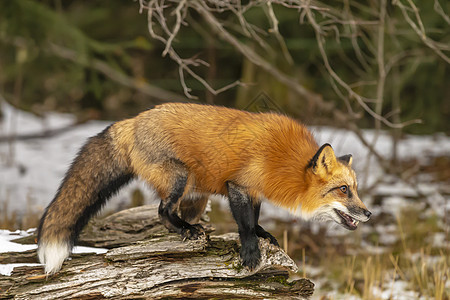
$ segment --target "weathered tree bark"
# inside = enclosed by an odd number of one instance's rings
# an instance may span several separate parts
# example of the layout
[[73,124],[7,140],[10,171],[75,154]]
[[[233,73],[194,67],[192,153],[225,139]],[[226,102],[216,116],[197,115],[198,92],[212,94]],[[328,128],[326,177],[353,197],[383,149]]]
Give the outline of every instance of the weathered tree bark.
[[[289,280],[289,275],[298,272],[296,264],[280,249],[261,239],[260,244],[262,259],[260,265],[252,271],[242,267],[239,257],[238,234],[205,237],[194,241],[182,241],[178,234],[171,234],[159,223],[154,206],[144,206],[123,211],[106,218],[91,222],[81,236],[80,243],[87,245],[93,245],[111,248],[106,254],[98,255],[92,254],[72,255],[72,259],[65,262],[60,272],[55,275],[46,277],[42,267],[20,267],[13,270],[12,276],[0,276],[0,299],[96,299],[100,298],[123,299],[207,299],[211,298],[218,299],[308,299],[313,293],[314,284],[307,279]],[[0,263],[21,262],[37,262],[35,250],[22,253],[8,253],[0,256]]]

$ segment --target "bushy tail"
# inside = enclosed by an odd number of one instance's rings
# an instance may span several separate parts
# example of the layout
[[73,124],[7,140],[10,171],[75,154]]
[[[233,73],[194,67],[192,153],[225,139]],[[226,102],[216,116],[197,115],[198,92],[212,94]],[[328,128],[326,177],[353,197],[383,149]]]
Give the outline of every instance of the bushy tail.
[[60,269],[63,262],[70,254],[72,248],[80,232],[94,214],[98,212],[107,199],[122,186],[128,183],[133,177],[126,158],[122,157],[116,149],[108,127],[103,132],[89,139],[87,143],[82,147],[63,180],[55,197],[42,216],[38,230],[38,253],[39,259],[45,266],[46,273],[55,273]]

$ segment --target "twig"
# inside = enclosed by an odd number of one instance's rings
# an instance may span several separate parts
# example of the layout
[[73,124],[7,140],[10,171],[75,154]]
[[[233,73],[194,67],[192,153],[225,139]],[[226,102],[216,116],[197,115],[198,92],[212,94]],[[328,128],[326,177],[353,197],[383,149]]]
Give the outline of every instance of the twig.
[[23,141],[37,139],[50,138],[66,132],[71,130],[76,126],[80,124],[71,124],[69,125],[55,129],[47,130],[40,132],[25,134],[17,134],[2,136],[0,136],[0,143],[9,142],[12,137],[16,141]]
[[350,97],[355,99],[362,108],[371,115],[374,119],[378,120],[387,126],[393,128],[402,128],[409,125],[421,123],[421,120],[417,119],[412,120],[401,123],[393,123],[388,120],[371,109],[366,103],[366,98],[353,91],[348,84],[343,81],[335,72],[331,66],[324,48],[324,42],[322,34],[321,35],[322,30],[315,20],[310,10],[307,8],[306,13],[307,17],[312,26],[314,30],[316,35],[316,39],[325,67],[334,80],[341,86],[346,90]]
[[435,41],[431,40],[426,34],[423,28],[422,22],[415,6],[412,2],[411,4],[414,11],[415,7],[415,13],[418,20],[419,25],[416,24],[410,17],[405,6],[400,0],[396,0],[392,3],[398,7],[399,7],[405,19],[410,26],[423,42],[423,43],[431,49],[440,57],[445,61],[450,64],[450,58],[443,53],[439,46],[437,46]]
[[[186,16],[188,7],[191,7],[194,1],[187,1],[183,0],[179,2],[173,14],[175,15],[175,24],[172,31],[170,31],[167,24],[168,20],[163,11],[167,8],[164,1],[151,0],[145,5],[144,0],[140,0],[140,9],[141,13],[145,8],[148,12],[148,29],[151,36],[160,41],[165,45],[163,56],[169,54],[170,58],[178,64],[180,80],[185,96],[190,99],[195,99],[199,98],[191,94],[192,89],[187,86],[185,78],[185,72],[201,83],[211,94],[216,95],[224,91],[237,86],[242,85],[242,83],[238,80],[218,89],[214,89],[208,82],[195,72],[192,67],[203,65],[209,66],[201,60],[185,59],[181,58],[175,50],[173,46],[173,41],[178,33],[182,23]],[[153,20],[156,20],[167,37],[165,37],[155,31],[153,24]],[[184,12],[183,16],[181,13],[182,9]]]
[[208,10],[202,1],[192,1],[193,5],[199,13],[203,16],[205,20],[212,28],[219,35],[226,41],[233,46],[250,61],[254,64],[260,67],[269,73],[273,75],[279,80],[296,91],[299,95],[304,96],[306,100],[311,101],[312,99],[315,101],[323,102],[320,96],[308,90],[294,79],[281,72],[271,64],[260,56],[254,50],[242,43],[236,38],[228,32]]
[[358,43],[357,37],[358,37],[356,22],[351,12],[349,1],[350,0],[344,0],[344,5],[345,11],[348,16],[350,22],[349,23],[351,29],[354,33],[351,37],[352,46],[355,51],[356,56],[358,60],[366,71],[370,70],[370,67],[368,63],[364,57]]
[[273,10],[272,3],[271,1],[268,1],[267,4],[269,19],[270,20],[272,24],[272,28],[269,30],[276,36],[277,40],[280,45],[283,54],[288,63],[292,65],[294,63],[292,58],[289,52],[283,37],[281,35],[278,28],[278,19],[277,19]]
[[[386,10],[386,0],[381,0],[379,6],[380,4],[379,20],[377,42],[377,52],[378,80],[376,98],[375,112],[377,115],[381,115],[382,111],[384,96],[384,90],[386,77],[384,55],[384,45]],[[381,120],[376,118],[375,121],[375,132],[374,137],[372,141],[372,147],[375,147],[380,134],[381,126]],[[369,176],[369,170],[371,163],[372,156],[370,152],[366,161],[365,171],[365,175],[364,177],[367,183]]]
[[180,1],[180,2],[175,10],[176,20],[173,31],[172,31],[167,39],[166,44],[166,46],[163,52],[163,56],[166,56],[169,50],[172,46],[172,44],[173,40],[178,33],[181,26],[182,17],[181,16],[181,9],[185,8],[186,0],[185,0]]
[[435,0],[434,3],[434,9],[450,26],[450,18],[444,11],[442,7],[439,2],[439,0]]

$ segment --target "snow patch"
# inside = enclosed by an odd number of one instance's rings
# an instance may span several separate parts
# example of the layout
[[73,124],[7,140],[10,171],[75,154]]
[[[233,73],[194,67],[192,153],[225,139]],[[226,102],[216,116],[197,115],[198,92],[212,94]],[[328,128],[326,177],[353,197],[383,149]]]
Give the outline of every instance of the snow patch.
[[[37,244],[25,244],[25,245],[13,242],[12,240],[31,235],[36,229],[30,229],[25,231],[23,230],[10,231],[8,230],[0,230],[0,253],[11,252],[22,252],[37,249]],[[24,266],[40,266],[43,264],[35,263],[14,263],[12,264],[0,264],[0,274],[3,275],[10,276],[12,271],[15,267]],[[75,246],[72,250],[72,253],[90,253],[103,254],[109,250],[104,248],[99,248],[79,246]]]
[[26,231],[19,230],[12,232],[8,230],[0,230],[0,253],[11,252],[22,252],[35,249],[37,248],[37,244],[25,244],[25,245],[12,242],[10,241],[12,240],[30,235],[30,233]]
[[15,263],[11,264],[0,264],[0,275],[10,276],[14,268],[18,267],[27,266],[40,266],[43,264],[33,263]]
[[72,250],[71,252],[75,254],[88,253],[103,254],[107,252],[109,250],[105,248],[98,248],[82,246],[75,246]]

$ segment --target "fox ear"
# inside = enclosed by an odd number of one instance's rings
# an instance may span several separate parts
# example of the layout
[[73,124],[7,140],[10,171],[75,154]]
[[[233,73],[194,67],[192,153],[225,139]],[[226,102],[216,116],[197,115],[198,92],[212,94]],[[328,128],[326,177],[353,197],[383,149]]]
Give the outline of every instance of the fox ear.
[[352,156],[351,154],[347,154],[347,155],[342,156],[338,158],[339,161],[345,164],[350,167],[352,166]]
[[332,148],[329,144],[324,144],[316,153],[309,163],[309,167],[311,167],[313,173],[317,175],[324,176],[330,173],[332,169],[336,163],[336,157],[334,152]]

